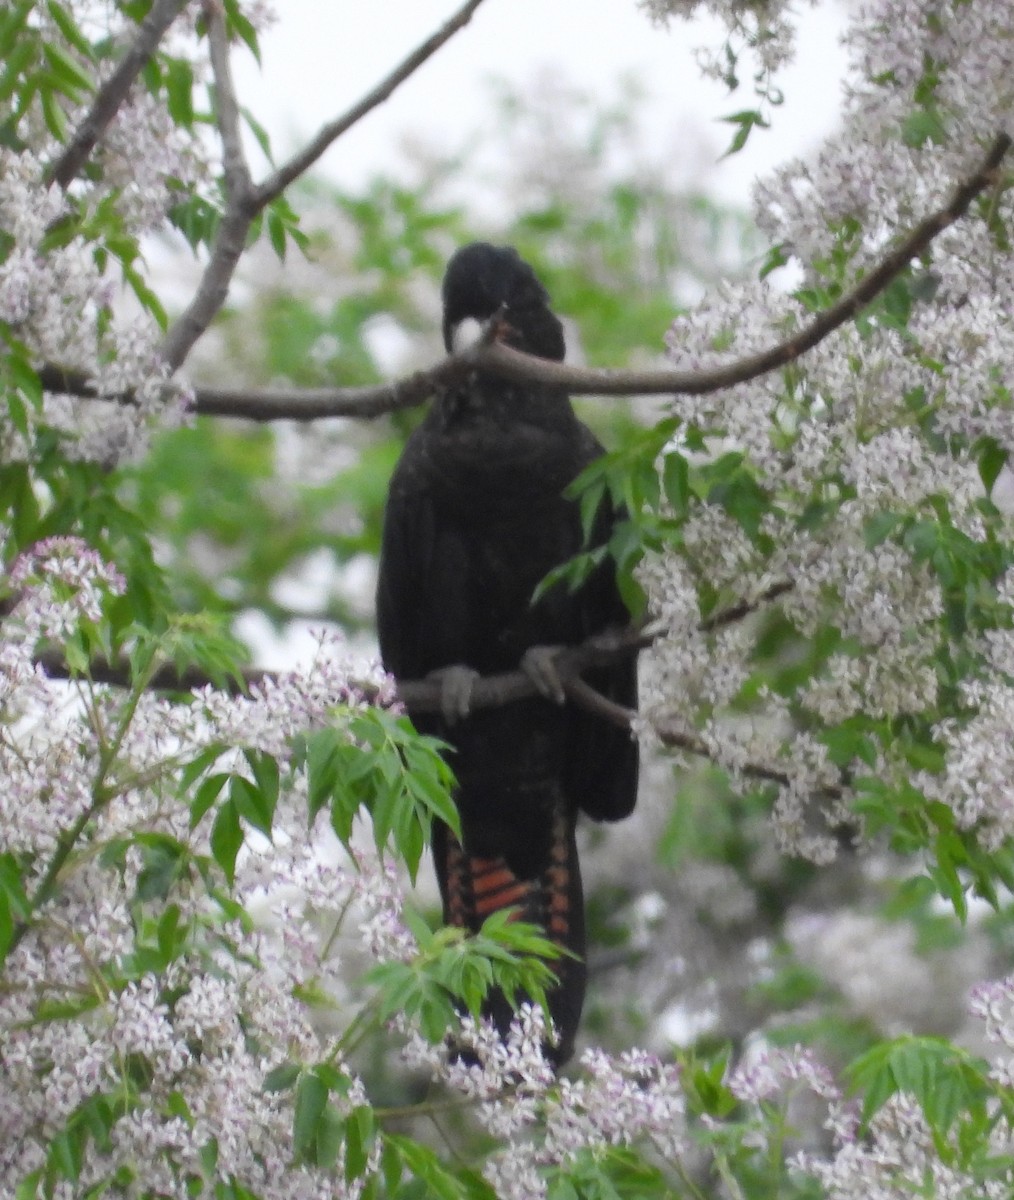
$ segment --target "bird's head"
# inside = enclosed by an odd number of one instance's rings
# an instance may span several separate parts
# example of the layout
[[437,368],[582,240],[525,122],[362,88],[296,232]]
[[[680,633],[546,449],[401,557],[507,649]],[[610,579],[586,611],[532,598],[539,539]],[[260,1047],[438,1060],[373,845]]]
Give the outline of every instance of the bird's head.
[[500,311],[504,321],[504,333],[501,340],[522,351],[549,359],[562,360],[565,352],[562,324],[549,308],[549,297],[533,270],[512,247],[500,247],[478,242],[461,247],[449,260],[442,285],[444,345],[448,352],[462,347],[461,335],[469,322],[483,323]]

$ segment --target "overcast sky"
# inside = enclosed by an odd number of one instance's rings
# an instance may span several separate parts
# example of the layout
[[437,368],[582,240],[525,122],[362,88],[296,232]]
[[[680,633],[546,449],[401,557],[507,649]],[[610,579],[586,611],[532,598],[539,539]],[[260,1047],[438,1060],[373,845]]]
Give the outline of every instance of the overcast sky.
[[[619,75],[633,72],[651,94],[648,136],[663,139],[678,156],[680,134],[690,128],[712,143],[715,160],[730,140],[730,127],[717,122],[722,115],[753,105],[749,78],[732,98],[719,83],[702,81],[692,55],[695,45],[718,42],[717,25],[710,21],[655,27],[631,0],[485,0],[469,24],[388,100],[331,149],[321,165],[329,176],[352,187],[375,167],[396,168],[404,134],[423,133],[429,140],[455,149],[461,136],[474,130],[489,102],[486,80],[497,75],[522,86],[544,69],[610,98]],[[279,22],[262,37],[262,66],[244,53],[235,64],[242,99],[270,131],[277,155],[304,141],[322,122],[346,110],[459,7],[453,0],[376,0],[372,3],[327,3],[320,0],[278,0]],[[842,20],[836,4],[825,0],[818,9],[804,8],[797,62],[780,79],[787,97],[770,131],[754,135],[744,152],[718,164],[708,183],[723,199],[746,203],[752,179],[779,162],[809,149],[834,126],[845,54],[838,43]]]

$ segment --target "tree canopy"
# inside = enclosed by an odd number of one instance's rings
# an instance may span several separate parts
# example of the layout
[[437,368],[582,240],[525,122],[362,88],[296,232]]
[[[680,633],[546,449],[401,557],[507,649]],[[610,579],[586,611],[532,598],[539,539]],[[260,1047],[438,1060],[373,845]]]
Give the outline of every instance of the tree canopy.
[[[250,0],[12,0],[0,14],[0,1184],[10,1197],[694,1197],[1007,1197],[1011,1191],[1014,885],[1014,511],[1008,455],[1014,447],[1014,279],[1010,145],[1014,19],[1005,0],[870,0],[852,11],[843,125],[816,153],[756,182],[752,221],[621,152],[644,97],[504,96],[498,118],[506,132],[531,122],[538,173],[500,165],[510,212],[476,215],[451,185],[469,178],[467,151],[344,190],[312,175],[323,153],[467,27],[483,0],[466,2],[372,90],[279,163],[230,71],[235,54],[258,53],[270,6]],[[639,817],[590,849],[591,1008],[581,1060],[558,1080],[542,1057],[551,948],[532,926],[493,917],[474,938],[437,925],[421,865],[434,818],[456,825],[450,766],[410,720],[436,699],[424,681],[396,689],[372,659],[370,593],[385,487],[401,439],[435,389],[476,366],[521,378],[550,378],[584,398],[611,449],[573,485],[588,515],[608,491],[628,513],[609,543],[632,617],[628,631],[568,654],[569,702],[591,703],[579,671],[603,657],[643,654],[640,714],[615,711],[652,756]],[[436,282],[453,246],[478,235],[516,244],[545,280],[576,352],[567,366],[530,359],[488,339],[456,356],[439,352]],[[779,117],[779,73],[794,48],[791,5],[651,0],[644,17],[668,23],[710,10],[724,29],[700,65],[749,99],[731,117],[733,153]],[[271,671],[251,661],[250,644],[300,629],[306,665]],[[530,997],[505,1043],[478,1016],[492,986]],[[527,683],[511,674],[482,680],[475,702],[495,705]],[[246,127],[272,163],[258,180],[243,149]],[[577,582],[599,555],[587,551],[559,571]]]

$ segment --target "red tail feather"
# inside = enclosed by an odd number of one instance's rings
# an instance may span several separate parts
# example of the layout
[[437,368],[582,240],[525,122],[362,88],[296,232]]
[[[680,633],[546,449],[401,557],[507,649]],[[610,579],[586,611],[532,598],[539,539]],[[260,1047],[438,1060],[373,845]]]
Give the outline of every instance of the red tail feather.
[[[455,837],[447,830],[443,864],[445,919],[447,923],[476,932],[491,914],[510,908],[516,910],[511,919],[524,920],[542,928],[547,938],[569,952],[567,957],[555,961],[552,965],[559,981],[550,991],[547,999],[561,1042],[553,1053],[558,1063],[570,1056],[583,1001],[585,980],[584,963],[569,956],[584,956],[584,935],[580,876],[571,824],[564,813],[555,814],[548,863],[542,873],[530,879],[519,878],[503,856],[489,857],[468,854]],[[488,1011],[504,1029],[512,1016],[503,997],[492,997]]]

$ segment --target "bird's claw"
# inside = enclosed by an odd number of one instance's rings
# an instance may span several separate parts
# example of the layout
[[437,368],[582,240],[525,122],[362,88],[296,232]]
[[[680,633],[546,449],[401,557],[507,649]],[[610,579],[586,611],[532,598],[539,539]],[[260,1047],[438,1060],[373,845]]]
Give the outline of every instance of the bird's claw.
[[521,669],[529,678],[540,695],[559,705],[565,704],[566,693],[562,677],[556,665],[556,659],[563,647],[548,645],[535,645],[525,651],[520,662]]
[[440,709],[445,720],[450,726],[468,717],[471,711],[471,698],[474,685],[480,677],[479,672],[462,664],[454,664],[428,672],[427,678],[440,684]]

